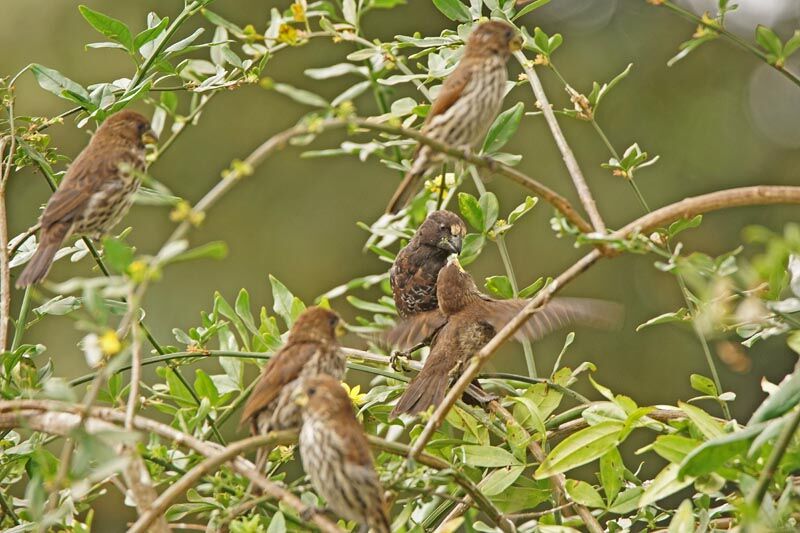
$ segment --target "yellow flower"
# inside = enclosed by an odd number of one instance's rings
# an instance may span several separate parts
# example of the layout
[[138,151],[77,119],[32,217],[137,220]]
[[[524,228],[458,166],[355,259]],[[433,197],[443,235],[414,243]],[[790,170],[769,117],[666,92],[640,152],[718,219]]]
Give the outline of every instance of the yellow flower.
[[205,213],[196,211],[195,212],[188,202],[182,200],[178,202],[170,213],[169,217],[172,222],[181,222],[187,219],[193,226],[199,226],[203,221],[205,217]]
[[102,352],[107,356],[112,356],[116,354],[121,350],[122,346],[121,342],[114,330],[108,329],[99,339],[99,344]]
[[292,3],[291,10],[293,17],[294,21],[299,22],[306,22],[306,17],[304,5],[299,2]]
[[277,41],[281,43],[285,43],[291,46],[297,44],[298,40],[298,32],[294,27],[287,24],[280,24],[278,36]]
[[138,260],[132,262],[128,267],[128,274],[133,281],[137,283],[143,282],[146,278],[148,268],[146,263],[142,260]]
[[366,393],[362,394],[360,392],[360,385],[350,388],[348,384],[344,382],[340,383],[347,393],[353,405],[357,407],[363,404],[365,400],[364,399],[367,395]]

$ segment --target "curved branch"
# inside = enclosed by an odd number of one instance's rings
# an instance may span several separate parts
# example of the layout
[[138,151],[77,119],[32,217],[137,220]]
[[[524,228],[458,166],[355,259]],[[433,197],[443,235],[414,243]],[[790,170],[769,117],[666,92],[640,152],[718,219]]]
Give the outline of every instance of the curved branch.
[[[566,284],[589,268],[603,256],[599,250],[595,249],[580,259],[555,279],[547,289],[541,291],[490,340],[473,358],[432,415],[422,432],[414,443],[409,458],[414,458],[421,452],[436,430],[440,427],[451,407],[478,374],[483,365],[530,317],[537,309],[543,305],[559,290]],[[800,186],[754,186],[725,190],[685,199],[652,212],[630,223],[610,236],[614,239],[624,239],[636,233],[646,231],[663,225],[679,218],[718,210],[723,208],[753,205],[800,204]]]
[[[68,435],[76,425],[80,424],[80,415],[83,410],[81,406],[46,400],[16,400],[0,402],[0,428],[24,427],[53,434]],[[224,450],[222,446],[209,442],[202,441],[190,435],[181,432],[169,426],[141,416],[134,416],[133,421],[133,428],[142,431],[154,433],[177,444],[191,449],[207,457],[213,456]],[[236,457],[230,463],[234,470],[251,481],[267,495],[290,506],[299,514],[303,514],[308,508],[299,498],[267,479],[257,471],[254,464],[242,457]],[[86,430],[93,432],[98,430],[117,429],[116,425],[124,424],[126,413],[110,408],[93,407],[85,426]],[[324,533],[341,533],[341,530],[318,512],[312,520]]]

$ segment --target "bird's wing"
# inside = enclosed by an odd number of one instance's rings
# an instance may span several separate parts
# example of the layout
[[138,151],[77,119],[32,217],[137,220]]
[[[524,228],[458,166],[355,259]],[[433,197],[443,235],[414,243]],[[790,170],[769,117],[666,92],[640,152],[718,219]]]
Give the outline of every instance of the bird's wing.
[[[527,339],[535,341],[558,329],[572,325],[588,326],[600,329],[613,329],[619,327],[622,320],[623,308],[619,303],[593,299],[563,297],[550,300],[546,305],[538,309],[526,323],[515,334],[517,340]],[[520,299],[498,300],[485,299],[481,303],[481,315],[498,331],[503,327],[528,304],[528,300]]]
[[437,332],[447,321],[446,317],[437,309],[419,313],[405,320],[401,321],[392,329],[385,334],[384,339],[387,344],[401,350],[405,350],[415,346],[429,338]]
[[103,154],[89,153],[86,148],[73,162],[68,168],[65,177],[56,191],[49,200],[41,221],[43,227],[47,227],[55,223],[72,221],[78,213],[82,212],[85,205],[98,190],[107,180],[96,179],[98,176],[111,177],[119,172],[119,163],[126,160],[125,153],[118,150],[105,150]]
[[434,102],[432,103],[425,122],[428,123],[435,117],[447,111],[459,98],[463,92],[471,77],[471,70],[464,65],[459,65],[446,79]]
[[244,408],[242,415],[243,422],[251,418],[277,398],[283,386],[298,378],[305,364],[313,358],[316,353],[320,350],[320,346],[314,343],[300,343],[288,345],[278,352],[269,362],[262,372],[258,382]]

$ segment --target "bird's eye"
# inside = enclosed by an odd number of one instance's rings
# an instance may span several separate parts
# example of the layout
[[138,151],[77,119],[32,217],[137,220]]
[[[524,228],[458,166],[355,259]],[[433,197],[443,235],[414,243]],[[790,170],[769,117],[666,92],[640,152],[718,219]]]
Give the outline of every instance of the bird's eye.
[[308,395],[310,396],[315,394],[316,390],[316,388],[314,387],[312,387],[308,389]]
[[329,324],[332,326],[336,326],[339,320],[337,317],[333,316],[332,315],[329,319]]
[[442,224],[439,226],[441,230],[447,230],[447,226],[446,224]]

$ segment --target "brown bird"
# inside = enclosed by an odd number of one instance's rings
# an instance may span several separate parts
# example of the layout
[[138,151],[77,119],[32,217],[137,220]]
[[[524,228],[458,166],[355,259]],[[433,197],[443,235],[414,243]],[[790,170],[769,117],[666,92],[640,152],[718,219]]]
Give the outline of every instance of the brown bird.
[[[508,77],[506,64],[512,52],[521,49],[522,39],[512,26],[504,22],[493,20],[478,25],[469,36],[463,55],[455,69],[444,82],[437,97],[431,106],[420,133],[437,141],[463,149],[473,148],[485,135],[500,110]],[[422,178],[430,169],[442,160],[443,156],[426,145],[418,147],[412,159],[411,167],[393,196],[387,208],[387,213],[397,213],[415,193]]]
[[[406,345],[412,345],[438,329],[432,343],[430,353],[420,372],[411,382],[391,413],[395,417],[404,413],[415,414],[441,404],[451,379],[456,379],[467,362],[477,352],[529,302],[523,299],[495,300],[481,293],[477,288],[471,276],[454,260],[440,270],[437,283],[439,310],[418,315],[396,327],[395,338],[401,339],[401,350]],[[617,325],[621,318],[621,305],[612,302],[579,298],[554,298],[534,314],[516,334],[517,339],[537,340],[556,329],[572,324],[579,324],[608,329]]]
[[257,384],[246,404],[241,419],[242,423],[249,422],[252,435],[263,434],[273,430],[292,429],[300,426],[300,414],[291,397],[303,378],[324,374],[340,379],[344,376],[346,365],[346,356],[341,352],[337,337],[343,333],[339,316],[334,312],[324,308],[313,306],[304,311],[293,324],[286,343],[275,355],[264,368]]
[[124,110],[108,117],[98,129],[85,149],[80,153],[69,167],[64,178],[56,191],[50,198],[40,219],[41,231],[38,248],[15,284],[19,288],[40,282],[47,275],[55,255],[64,241],[73,234],[81,234],[100,239],[120,221],[129,209],[140,181],[137,173],[145,169],[145,144],[156,142],[156,136],[146,118],[137,112]]
[[330,508],[341,517],[361,523],[363,532],[370,529],[375,533],[390,533],[390,525],[383,496],[383,490],[374,467],[373,460],[363,429],[355,417],[350,399],[338,380],[326,375],[321,375],[304,381],[302,390],[295,395],[295,400],[302,408],[303,425],[299,435],[299,444],[302,463],[317,493],[324,498]]
[[440,270],[446,263],[449,255],[460,253],[463,239],[467,230],[466,226],[458,215],[445,210],[431,212],[417,230],[410,243],[399,252],[390,270],[390,283],[394,299],[399,315],[404,318],[408,318],[418,313],[438,309],[436,294],[436,281]]

